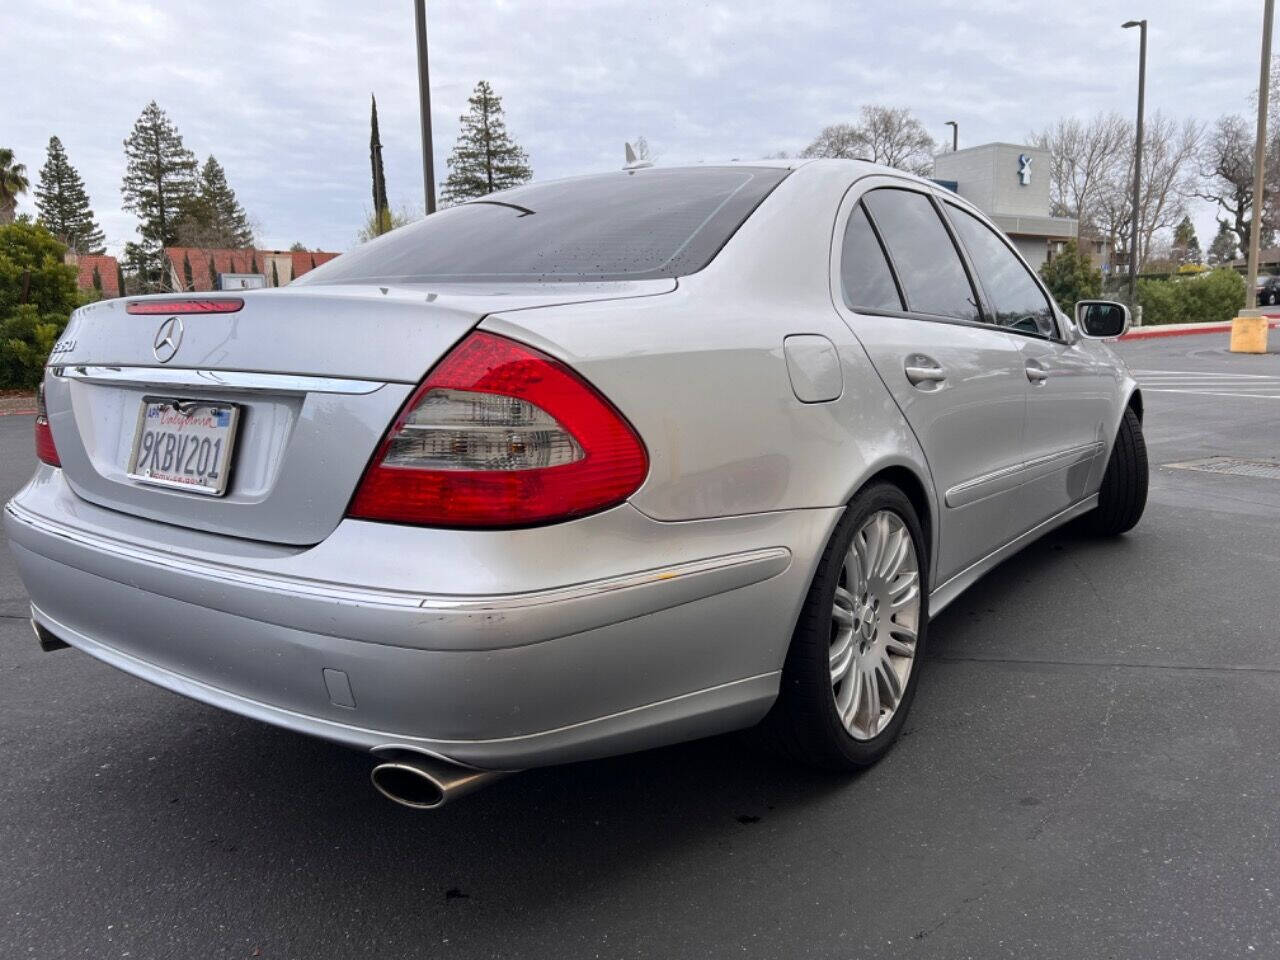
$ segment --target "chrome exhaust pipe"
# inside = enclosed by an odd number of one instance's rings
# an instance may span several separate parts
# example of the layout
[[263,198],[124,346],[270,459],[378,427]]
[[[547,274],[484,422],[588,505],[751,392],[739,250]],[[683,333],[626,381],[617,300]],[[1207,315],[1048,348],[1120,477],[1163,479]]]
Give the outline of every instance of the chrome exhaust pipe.
[[433,810],[510,775],[506,772],[477,770],[455,765],[427,756],[399,755],[395,759],[380,763],[372,769],[371,778],[374,787],[385,797],[403,806],[418,810]]

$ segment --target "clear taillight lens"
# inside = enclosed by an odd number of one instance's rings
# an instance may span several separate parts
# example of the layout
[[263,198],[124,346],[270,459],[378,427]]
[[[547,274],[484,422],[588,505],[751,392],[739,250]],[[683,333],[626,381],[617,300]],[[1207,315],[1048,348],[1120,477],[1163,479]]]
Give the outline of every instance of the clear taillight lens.
[[524,345],[487,332],[475,332],[448,354],[412,395],[379,446],[351,503],[349,516],[409,524],[464,527],[511,527],[558,521],[594,512],[621,502],[638,488],[649,468],[645,448],[626,420],[603,396],[560,361]]
[[512,397],[458,390],[432,389],[422,397],[390,444],[383,461],[385,465],[437,470],[523,470],[559,466],[582,460],[584,453],[580,445],[555,419],[534,404]]
[[60,467],[61,463],[51,431],[47,414],[44,383],[39,384],[37,392],[37,412],[34,431],[35,435],[35,448],[38,459],[47,464],[53,466]]

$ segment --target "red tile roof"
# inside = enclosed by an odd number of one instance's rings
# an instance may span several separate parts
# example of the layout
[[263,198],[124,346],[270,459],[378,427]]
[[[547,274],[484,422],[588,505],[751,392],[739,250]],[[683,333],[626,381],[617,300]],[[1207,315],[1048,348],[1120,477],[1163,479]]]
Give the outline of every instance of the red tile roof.
[[[214,289],[209,265],[212,260],[214,273],[265,273],[270,283],[269,257],[286,256],[291,258],[293,279],[300,276],[313,268],[338,256],[338,253],[319,251],[296,252],[255,249],[208,249],[189,247],[165,247],[165,253],[177,277],[185,282],[184,258],[191,264],[193,291],[206,291]],[[287,282],[286,278],[281,277],[281,283]],[[256,260],[257,270],[253,269]]]
[[118,263],[115,257],[107,255],[79,255],[77,259],[78,275],[77,282],[81,290],[94,290],[93,281],[94,268],[97,267],[101,283],[102,294],[104,298],[115,298],[121,295],[118,284]]

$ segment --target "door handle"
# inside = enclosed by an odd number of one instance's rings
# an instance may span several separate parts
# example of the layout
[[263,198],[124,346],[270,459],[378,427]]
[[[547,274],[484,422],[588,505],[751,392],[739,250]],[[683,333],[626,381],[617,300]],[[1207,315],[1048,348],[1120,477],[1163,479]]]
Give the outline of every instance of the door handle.
[[918,386],[931,383],[943,383],[946,378],[946,372],[942,367],[930,358],[922,356],[912,356],[907,359],[904,368],[905,375],[912,384]]
[[1025,367],[1026,376],[1030,382],[1036,385],[1042,385],[1044,381],[1049,378],[1049,372],[1036,361],[1028,361]]

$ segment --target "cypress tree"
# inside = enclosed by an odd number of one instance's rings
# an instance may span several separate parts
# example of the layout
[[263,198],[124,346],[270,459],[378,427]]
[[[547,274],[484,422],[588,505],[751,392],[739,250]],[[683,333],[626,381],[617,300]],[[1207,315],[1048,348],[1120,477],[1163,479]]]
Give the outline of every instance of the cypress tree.
[[183,267],[183,276],[185,285],[184,289],[188,291],[194,290],[194,284],[192,267],[188,255],[184,250]]
[[213,255],[209,257],[208,266],[209,290],[216,289],[218,281],[218,273]]
[[372,191],[375,229],[375,233],[380,234],[386,230],[383,225],[384,219],[389,219],[389,206],[387,201],[386,184],[379,130],[376,102],[376,98],[371,94],[371,125],[370,148],[372,183]]
[[273,287],[279,287],[280,285],[276,261],[273,258],[271,266],[271,283]]
[[81,254],[101,254],[105,247],[105,238],[94,217],[83,181],[78,172],[69,162],[63,145],[57,136],[51,136],[47,148],[47,159],[40,171],[40,181],[35,190],[35,195],[39,221],[62,242],[74,251]]
[[176,244],[178,224],[195,191],[196,159],[187,149],[178,130],[154,100],[143,109],[124,145],[127,165],[122,185],[123,207],[139,217],[138,232],[142,240],[126,246],[127,256],[142,269],[141,279],[145,287],[166,284],[162,248]]
[[122,267],[117,259],[117,296],[122,297],[126,295],[126,291],[125,278]]
[[95,263],[92,274],[92,286],[100,295],[103,291],[102,280],[98,265]]
[[255,274],[260,273],[258,262],[256,259],[256,251],[251,257],[251,262],[250,273]]
[[470,112],[460,118],[462,124],[458,140],[448,160],[449,174],[442,186],[442,201],[450,205],[524,183],[533,178],[527,155],[507,133],[501,100],[485,80],[478,83],[469,100]]

